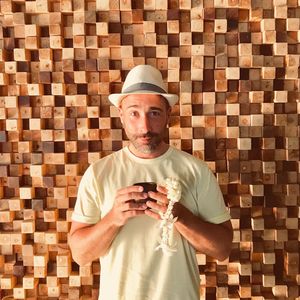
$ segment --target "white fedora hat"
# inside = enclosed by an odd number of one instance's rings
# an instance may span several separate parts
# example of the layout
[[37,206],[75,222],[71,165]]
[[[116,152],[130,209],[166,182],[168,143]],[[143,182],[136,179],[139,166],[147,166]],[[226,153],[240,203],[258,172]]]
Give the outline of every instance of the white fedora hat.
[[118,108],[123,98],[131,94],[157,94],[163,96],[168,102],[172,107],[178,100],[178,95],[174,94],[169,94],[165,88],[161,72],[157,69],[149,65],[139,65],[130,70],[125,80],[122,88],[122,92],[118,94],[110,94],[108,98]]

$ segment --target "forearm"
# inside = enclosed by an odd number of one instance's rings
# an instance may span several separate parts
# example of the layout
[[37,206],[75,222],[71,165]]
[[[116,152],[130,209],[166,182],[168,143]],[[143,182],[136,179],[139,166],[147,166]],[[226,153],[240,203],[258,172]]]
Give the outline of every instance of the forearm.
[[121,226],[118,226],[113,223],[113,218],[109,212],[104,218],[100,220],[97,224],[75,230],[74,232],[70,233],[69,240],[70,246],[74,260],[80,265],[84,265],[91,262],[96,259],[104,255],[107,251],[118,232]]
[[202,220],[191,212],[186,208],[180,204],[180,209],[178,209],[178,220],[175,224],[175,227],[183,237],[185,237],[192,246],[198,251],[205,254],[220,260],[224,260],[229,256],[231,248],[232,242],[232,233],[231,226],[227,226],[220,224],[214,224],[206,222]]

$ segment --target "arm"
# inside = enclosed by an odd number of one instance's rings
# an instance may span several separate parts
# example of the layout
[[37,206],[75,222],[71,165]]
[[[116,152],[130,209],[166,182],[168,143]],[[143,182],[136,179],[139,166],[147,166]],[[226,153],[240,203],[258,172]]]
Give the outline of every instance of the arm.
[[[179,217],[175,225],[175,226],[179,233],[184,236],[195,249],[200,252],[220,260],[226,259],[229,255],[231,249],[233,234],[230,220],[220,224],[214,224],[204,221],[195,215],[180,203],[176,203],[173,211],[173,215]],[[149,196],[159,202],[148,201],[147,204],[149,207],[159,211],[165,212],[168,202],[166,189],[162,187],[158,187],[158,193],[149,192]],[[146,210],[145,213],[154,218],[160,220],[160,215],[150,210]]]
[[198,217],[193,214],[186,208],[182,204],[178,203],[175,208],[177,210],[178,220],[175,224],[175,228],[185,237],[196,250],[200,252],[215,258],[222,261],[228,257],[230,253],[232,244],[233,234],[231,222],[227,221],[220,224],[213,224],[202,220]]
[[93,261],[106,253],[121,227],[126,224],[127,220],[138,215],[144,214],[144,211],[148,206],[130,200],[138,200],[147,198],[147,194],[142,192],[141,193],[142,187],[138,186],[132,186],[119,190],[117,193],[114,205],[110,212],[97,223],[92,225],[90,224],[76,222],[72,222],[72,224],[69,236],[69,243],[74,260],[80,265],[84,265]]
[[74,260],[80,265],[85,265],[105,254],[119,230],[119,227],[114,224],[110,212],[104,218],[94,225],[86,224],[73,221],[72,224],[69,236],[69,244],[72,252],[72,256]]

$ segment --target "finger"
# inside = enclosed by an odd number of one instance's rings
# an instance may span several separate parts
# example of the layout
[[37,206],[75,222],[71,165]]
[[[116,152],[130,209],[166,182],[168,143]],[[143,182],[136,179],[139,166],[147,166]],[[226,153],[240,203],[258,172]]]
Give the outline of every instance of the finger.
[[167,188],[163,186],[159,185],[157,185],[157,191],[163,194],[167,195]]
[[169,201],[166,195],[159,192],[154,192],[150,191],[152,192],[148,192],[149,197],[155,200],[164,204],[168,204]]
[[145,214],[145,210],[142,211],[138,210],[130,210],[125,212],[124,213],[124,217],[127,219],[135,217],[140,215],[144,215]]
[[117,191],[117,195],[126,194],[133,192],[141,192],[143,191],[143,187],[141,186],[130,186],[122,188]]
[[116,197],[116,201],[120,202],[118,203],[125,202],[126,202],[130,200],[134,200],[136,201],[145,199],[149,196],[148,195],[147,193],[137,192],[129,192],[131,193],[121,194]]
[[125,202],[121,207],[123,212],[129,211],[140,210],[144,210],[148,208],[148,206],[144,203],[140,203],[133,201],[128,201],[130,202]]
[[159,216],[160,215],[150,210],[146,210],[145,209],[144,214],[148,215],[148,216],[158,220],[161,220],[161,217]]
[[167,210],[167,205],[152,201],[147,201],[146,203],[147,207],[148,207],[157,211],[159,211],[163,213],[165,213]]

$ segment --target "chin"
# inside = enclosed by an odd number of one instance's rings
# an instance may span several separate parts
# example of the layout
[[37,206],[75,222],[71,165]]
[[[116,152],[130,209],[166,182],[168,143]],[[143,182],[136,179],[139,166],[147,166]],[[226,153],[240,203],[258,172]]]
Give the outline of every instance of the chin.
[[151,154],[155,152],[157,148],[158,147],[153,147],[151,146],[147,147],[143,146],[136,149],[138,150],[138,151],[145,154]]
[[141,144],[136,145],[138,144],[133,144],[136,150],[140,152],[145,154],[149,154],[153,153],[157,151],[158,145],[156,144],[140,145]]

